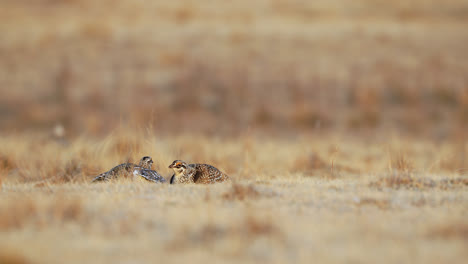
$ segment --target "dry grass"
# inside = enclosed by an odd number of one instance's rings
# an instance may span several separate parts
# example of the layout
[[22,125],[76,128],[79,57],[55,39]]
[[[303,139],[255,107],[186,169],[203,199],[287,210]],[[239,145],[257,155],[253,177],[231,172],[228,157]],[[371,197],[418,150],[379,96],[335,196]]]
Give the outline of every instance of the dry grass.
[[169,3],[165,1],[137,2],[130,0],[102,1],[98,4],[91,0],[59,1],[36,0],[34,5],[24,1],[3,1],[0,13],[0,50],[1,128],[12,130],[22,129],[49,130],[57,123],[61,123],[69,134],[105,134],[122,122],[145,127],[149,124],[158,132],[172,133],[183,130],[200,133],[237,135],[250,128],[272,132],[291,133],[298,130],[321,131],[340,130],[347,133],[399,131],[406,134],[444,139],[463,134],[466,128],[468,114],[468,56],[464,43],[468,42],[466,27],[467,5],[465,0],[452,0],[442,5],[436,1],[418,0],[387,3],[372,0],[352,1],[337,0],[329,1],[280,0],[203,3],[186,0]]
[[443,179],[434,179],[433,177],[429,177],[421,175],[417,175],[408,173],[403,173],[395,172],[380,178],[376,181],[370,183],[370,187],[384,188],[383,187],[398,189],[400,188],[421,189],[427,189],[436,188],[445,190],[449,190],[455,188],[466,188],[468,185],[468,178],[450,178],[440,177]]
[[[0,199],[0,248],[7,245],[13,253],[1,253],[0,260],[22,263],[80,263],[91,261],[106,263],[124,262],[141,263],[151,260],[172,263],[189,260],[195,263],[218,261],[228,262],[310,263],[311,259],[324,263],[354,261],[362,263],[413,261],[423,263],[463,263],[466,258],[466,216],[468,179],[462,171],[436,162],[441,159],[431,150],[438,149],[441,155],[457,156],[461,142],[436,143],[420,140],[398,140],[382,143],[330,136],[324,137],[300,137],[295,140],[259,137],[252,135],[235,138],[216,139],[205,137],[165,137],[132,131],[116,133],[104,139],[82,138],[71,139],[65,145],[52,138],[35,135],[4,135],[0,140],[1,154],[9,160],[2,169]],[[105,184],[89,184],[90,179],[96,174],[126,160],[137,161],[141,155],[152,155],[159,170],[167,179],[171,174],[167,167],[176,157],[196,162],[208,162],[227,172],[235,183],[206,186],[176,186],[127,181]],[[389,155],[389,149],[394,153],[406,153],[404,157]],[[333,161],[334,177],[330,177]],[[313,161],[316,156],[323,162]]]
[[12,249],[7,247],[8,248],[4,248],[0,249],[0,263],[5,264],[27,264],[34,263],[22,256],[22,254]]
[[[332,0],[141,1],[127,0],[18,0],[0,2],[0,242],[0,263],[237,263],[466,263],[467,249],[468,168],[468,71],[467,32],[468,5],[466,0],[358,1]],[[172,172],[166,167],[175,159],[214,164],[233,178],[233,183],[208,186],[171,186],[121,180],[110,184],[89,184],[92,177],[122,162],[136,162],[144,155],[152,156],[157,170],[168,179]]]
[[453,223],[450,225],[445,225],[433,228],[429,233],[428,231],[428,236],[433,237],[431,238],[450,239],[457,239],[468,240],[468,226],[466,222],[461,222],[459,223]]
[[223,194],[222,198],[223,198],[227,200],[242,200],[240,201],[247,200],[253,200],[259,197],[260,193],[251,185],[246,186],[238,184],[232,184],[232,189],[229,191]]

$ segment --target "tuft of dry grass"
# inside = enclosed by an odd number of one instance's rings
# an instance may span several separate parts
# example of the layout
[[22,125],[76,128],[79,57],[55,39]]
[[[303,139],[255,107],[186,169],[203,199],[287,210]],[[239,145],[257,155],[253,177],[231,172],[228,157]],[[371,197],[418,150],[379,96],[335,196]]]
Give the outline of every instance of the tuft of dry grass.
[[366,206],[375,206],[380,209],[383,210],[387,210],[391,208],[391,201],[387,199],[381,199],[370,197],[362,197],[357,201],[357,205],[361,206],[359,207]]
[[322,158],[316,153],[312,153],[306,157],[301,157],[295,161],[294,165],[293,166],[296,171],[310,171],[323,170],[327,170],[331,169],[331,164],[329,164]]
[[448,190],[456,188],[465,188],[468,184],[468,178],[463,177],[457,178],[441,178],[439,177],[433,178],[421,175],[418,175],[411,173],[394,172],[382,177],[375,181],[373,181],[368,185],[371,187],[382,188],[387,187],[385,188],[401,189],[399,188],[418,189],[433,189],[435,188],[444,190]]
[[222,198],[226,200],[239,200],[241,201],[246,200],[250,200],[258,198],[260,196],[260,192],[257,191],[254,186],[250,185],[245,185],[234,183],[233,183],[231,189],[227,192],[222,195]]
[[383,177],[376,181],[370,183],[370,186],[380,188],[384,187],[397,189],[402,188],[414,188],[429,187],[433,187],[434,183],[430,180],[426,181],[420,178],[415,178],[413,174],[409,173],[394,172],[389,174],[388,176]]
[[397,171],[406,173],[410,173],[414,168],[412,163],[409,158],[407,154],[403,153],[400,149],[400,151],[390,153],[389,166],[389,170],[392,171]]
[[15,169],[16,167],[16,166],[13,162],[10,157],[2,155],[0,157],[0,171],[7,173],[11,170]]
[[454,223],[446,224],[435,227],[432,227],[429,232],[428,230],[427,236],[431,238],[442,239],[459,239],[463,240],[468,241],[468,224],[465,222],[456,222]]

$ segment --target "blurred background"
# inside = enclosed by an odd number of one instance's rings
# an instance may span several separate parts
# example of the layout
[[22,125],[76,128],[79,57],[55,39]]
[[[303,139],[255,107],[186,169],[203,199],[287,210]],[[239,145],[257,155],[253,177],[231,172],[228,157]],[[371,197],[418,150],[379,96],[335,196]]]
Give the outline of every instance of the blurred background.
[[147,129],[160,134],[198,134],[230,136],[252,131],[274,135],[293,135],[297,133],[324,133],[333,132],[354,135],[385,135],[390,132],[411,136],[423,136],[440,139],[465,136],[468,120],[468,1],[464,0],[352,0],[242,0],[232,1],[50,0],[0,0],[0,129],[5,132],[40,131],[82,135],[103,136],[119,127]]

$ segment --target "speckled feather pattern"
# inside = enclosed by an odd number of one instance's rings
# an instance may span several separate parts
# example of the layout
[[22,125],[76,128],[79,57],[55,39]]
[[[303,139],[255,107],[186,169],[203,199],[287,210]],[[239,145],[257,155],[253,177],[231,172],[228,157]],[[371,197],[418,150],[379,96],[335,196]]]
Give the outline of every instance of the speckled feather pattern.
[[135,167],[139,167],[135,164],[131,163],[123,163],[112,168],[112,169],[97,176],[92,180],[92,182],[103,181],[107,181],[121,177],[127,177],[131,175]]
[[[164,181],[165,181],[157,172],[151,169],[153,161],[150,157],[146,156],[140,160],[138,165],[131,163],[124,163],[116,166],[112,168],[112,169],[97,176],[91,182],[103,181],[107,181],[115,179],[122,177],[128,178],[129,177],[140,176],[150,181],[157,182],[162,182],[162,180],[158,180],[160,176]],[[140,172],[134,175],[135,170]]]
[[176,184],[174,183],[181,184],[194,183],[201,184],[212,184],[220,182],[230,181],[229,176],[222,172],[218,169],[211,165],[207,164],[189,164],[187,168],[182,175],[176,177],[174,174],[171,179],[171,184]]

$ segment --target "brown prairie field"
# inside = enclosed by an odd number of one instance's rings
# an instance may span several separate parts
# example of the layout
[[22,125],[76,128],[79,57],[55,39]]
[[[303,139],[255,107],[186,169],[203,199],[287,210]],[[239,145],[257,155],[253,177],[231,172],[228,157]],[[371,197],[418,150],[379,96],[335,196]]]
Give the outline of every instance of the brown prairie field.
[[[355,0],[238,0],[234,1],[36,0],[0,0],[0,264],[102,263],[465,263],[468,257],[468,6],[467,0]],[[168,180],[172,173],[168,166],[175,159],[211,164],[230,175],[232,183],[209,185],[171,185],[121,179],[115,182],[90,183],[94,176],[124,162],[136,162],[144,155],[152,156],[157,170]]]
[[[150,262],[177,263],[188,260],[194,263],[219,262],[308,263],[312,260],[321,263],[464,263],[468,255],[468,179],[466,175],[468,145],[397,140],[370,142],[328,136],[273,140],[248,136],[222,140],[204,137],[179,137],[169,138],[121,133],[103,140],[77,139],[66,145],[43,138],[9,136],[1,139],[3,184],[0,193],[0,263],[145,263]],[[143,155],[152,155],[159,172],[167,178],[172,174],[167,167],[175,157],[197,162],[209,162],[231,175],[233,183],[204,186],[173,185],[126,181],[90,184],[92,177],[120,162],[137,160]]]

